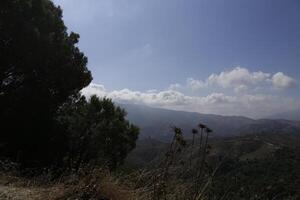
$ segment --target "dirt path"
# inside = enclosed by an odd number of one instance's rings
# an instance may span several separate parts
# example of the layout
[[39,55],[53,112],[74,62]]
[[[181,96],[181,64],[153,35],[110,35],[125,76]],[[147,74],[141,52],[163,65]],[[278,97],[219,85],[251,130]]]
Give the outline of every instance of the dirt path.
[[58,188],[50,187],[51,188],[32,187],[12,186],[14,185],[6,186],[0,185],[0,200],[41,200],[54,199],[54,196],[57,196],[58,192]]

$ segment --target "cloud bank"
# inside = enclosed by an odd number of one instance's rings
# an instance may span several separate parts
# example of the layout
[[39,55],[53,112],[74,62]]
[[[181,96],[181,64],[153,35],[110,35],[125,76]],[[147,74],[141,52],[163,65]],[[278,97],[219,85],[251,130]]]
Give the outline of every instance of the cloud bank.
[[204,80],[199,80],[192,78],[187,78],[186,83],[183,87],[178,83],[173,84],[169,87],[175,90],[181,90],[183,89],[195,91],[203,89],[219,88],[222,89],[232,89],[235,93],[255,91],[260,88],[267,89],[282,89],[280,90],[289,89],[295,87],[297,84],[296,80],[282,72],[278,72],[274,74],[267,73],[260,71],[252,72],[245,68],[240,67],[236,67],[231,70],[222,72],[218,74],[212,74]]
[[[298,100],[290,97],[286,97],[276,93],[251,93],[247,92],[241,93],[238,91],[249,91],[250,88],[259,87],[282,89],[287,89],[296,85],[296,81],[290,77],[281,72],[270,74],[259,71],[257,72],[251,72],[244,68],[237,67],[230,71],[222,72],[219,74],[211,74],[205,81],[197,80],[191,78],[187,79],[185,87],[177,83],[171,85],[168,89],[160,91],[156,90],[149,90],[145,92],[127,89],[107,91],[103,85],[93,83],[82,90],[82,94],[88,97],[95,94],[100,97],[106,97],[111,98],[116,102],[140,104],[169,109],[189,111],[204,113],[227,115],[240,115],[257,118],[265,117],[274,114],[300,108],[300,104]],[[214,86],[233,90],[237,92],[230,95],[223,92],[215,92],[213,90],[210,94],[202,96],[193,96],[185,94],[184,89],[199,90],[203,88],[208,88]]]

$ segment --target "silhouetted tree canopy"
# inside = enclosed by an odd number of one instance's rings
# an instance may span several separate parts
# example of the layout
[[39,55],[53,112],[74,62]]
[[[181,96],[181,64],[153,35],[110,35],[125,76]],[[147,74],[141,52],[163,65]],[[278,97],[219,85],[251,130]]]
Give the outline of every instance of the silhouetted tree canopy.
[[62,10],[54,5],[51,0],[0,0],[0,118],[1,122],[0,145],[1,156],[6,156],[18,161],[32,165],[35,162],[42,164],[53,162],[54,158],[60,157],[65,148],[62,141],[65,139],[64,131],[60,125],[56,123],[54,119],[58,108],[71,96],[77,94],[81,89],[89,84],[92,79],[90,71],[86,67],[87,63],[87,59],[77,46],[79,35],[75,33],[68,33],[65,25],[62,19]]
[[94,95],[87,102],[85,97],[74,98],[63,106],[60,111],[60,114],[57,120],[68,128],[68,159],[75,168],[84,163],[88,163],[104,165],[108,166],[111,169],[115,169],[118,165],[122,164],[128,153],[135,147],[135,143],[138,137],[139,131],[138,127],[134,126],[126,120],[126,112],[122,109],[114,104],[111,100],[106,98],[100,99]]

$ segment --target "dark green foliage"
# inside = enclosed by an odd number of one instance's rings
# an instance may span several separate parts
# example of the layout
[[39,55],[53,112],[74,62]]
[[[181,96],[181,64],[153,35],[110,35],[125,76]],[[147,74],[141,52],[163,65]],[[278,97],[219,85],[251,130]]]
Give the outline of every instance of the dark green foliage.
[[[193,140],[187,142],[187,149],[176,155],[176,162],[170,167],[168,179],[164,182],[167,199],[193,199],[194,190],[198,188],[201,199],[245,200],[252,200],[285,199],[290,200],[299,199],[300,195],[300,150],[299,148],[300,134],[263,134],[226,138],[215,138],[211,135],[207,148],[210,152],[206,157],[202,172],[203,172],[201,180],[197,178],[197,170],[202,169],[197,164],[197,160],[202,160],[202,155],[198,156],[197,145],[199,145],[199,139],[201,132],[198,131],[194,141],[194,149],[193,146]],[[169,145],[153,140],[144,140],[139,142],[133,154],[130,155],[130,161],[134,161],[133,156],[145,157],[145,151],[165,152]],[[142,171],[149,168],[149,171],[144,172],[146,178],[139,182],[140,186],[144,183],[151,184],[146,181],[151,178],[147,174],[155,173],[159,168],[155,167],[155,163],[159,164],[159,160],[164,160],[160,153],[156,153],[156,158],[152,158],[149,166],[144,165]],[[182,165],[179,161],[184,160],[188,161],[192,158],[193,163],[187,162],[187,165]],[[196,180],[200,181],[199,187],[194,189],[193,186]],[[185,174],[177,173],[183,171]],[[191,157],[191,153],[196,155]],[[192,134],[196,132],[192,130]]]
[[135,126],[131,124],[125,119],[126,113],[123,109],[114,105],[114,103],[108,98],[100,99],[96,96],[92,96],[89,101],[86,101],[84,97],[71,99],[73,100],[61,108],[61,114],[58,120],[67,127],[68,131],[69,161],[71,161],[71,165],[76,168],[81,164],[88,163],[107,165],[110,169],[114,169],[121,164],[122,164],[128,153],[135,147],[135,143],[138,137],[139,129]]
[[277,150],[271,157],[259,160],[243,161],[228,159],[223,163],[217,174],[210,191],[210,195],[217,199],[224,196],[224,199],[292,199],[300,199],[300,154],[299,149],[294,149],[285,147]]
[[75,45],[78,41],[79,35],[74,33],[68,33],[62,19],[62,10],[54,5],[51,0],[0,0],[0,119],[1,123],[0,146],[1,155],[23,163],[29,166],[44,165],[52,164],[63,156],[65,136],[62,127],[56,123],[54,119],[57,109],[72,95],[76,95],[81,89],[89,84],[92,78],[90,72],[87,68],[87,59],[84,55]]

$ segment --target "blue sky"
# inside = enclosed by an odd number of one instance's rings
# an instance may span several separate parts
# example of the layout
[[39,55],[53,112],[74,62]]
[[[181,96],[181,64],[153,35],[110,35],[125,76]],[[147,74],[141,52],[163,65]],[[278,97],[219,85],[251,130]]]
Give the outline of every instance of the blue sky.
[[[145,103],[153,106],[220,114],[246,115],[256,117],[300,108],[299,104],[298,79],[300,75],[300,0],[165,0],[53,0],[64,10],[64,19],[69,30],[77,32],[81,35],[79,47],[89,57],[89,65],[94,77],[93,84],[89,92],[98,87],[98,93],[121,101],[125,100],[135,103]],[[272,106],[263,103],[272,99]]]

